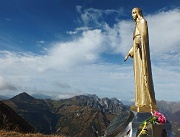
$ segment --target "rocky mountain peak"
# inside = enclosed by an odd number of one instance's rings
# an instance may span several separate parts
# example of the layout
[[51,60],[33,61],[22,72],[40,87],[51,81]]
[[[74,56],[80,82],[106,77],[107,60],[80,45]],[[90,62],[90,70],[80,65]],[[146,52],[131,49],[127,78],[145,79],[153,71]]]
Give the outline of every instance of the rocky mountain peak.
[[86,97],[90,97],[86,99],[87,103],[87,106],[91,106],[91,107],[99,109],[103,111],[104,112],[118,113],[126,109],[126,108],[121,101],[120,101],[116,98],[112,98],[110,99],[106,97],[101,99],[96,95],[95,94],[91,95],[88,94]]
[[106,97],[107,98],[104,98],[100,99],[100,103],[103,107],[104,109],[105,107],[105,112],[107,110],[112,113],[117,113],[121,112],[126,109],[126,108],[121,101],[120,101],[116,98],[112,98],[110,99]]
[[123,105],[123,103],[116,98],[114,97],[115,98],[111,98],[111,101],[115,104],[119,104]]
[[17,95],[10,99],[13,101],[32,101],[37,100],[28,94],[29,93],[24,92],[22,93],[21,93]]

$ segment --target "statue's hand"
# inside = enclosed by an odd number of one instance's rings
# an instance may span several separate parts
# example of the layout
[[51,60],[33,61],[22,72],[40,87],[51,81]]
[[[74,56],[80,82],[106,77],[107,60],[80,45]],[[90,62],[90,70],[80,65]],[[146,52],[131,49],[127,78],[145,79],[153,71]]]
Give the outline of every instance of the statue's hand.
[[129,53],[128,53],[125,58],[124,61],[124,62],[128,59],[129,55]]

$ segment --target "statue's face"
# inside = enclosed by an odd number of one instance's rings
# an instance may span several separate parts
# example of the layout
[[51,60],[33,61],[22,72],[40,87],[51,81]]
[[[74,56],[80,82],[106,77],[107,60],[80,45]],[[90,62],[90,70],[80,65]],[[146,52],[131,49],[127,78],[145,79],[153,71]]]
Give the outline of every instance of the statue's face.
[[135,21],[138,17],[138,13],[136,9],[133,9],[132,12],[132,16]]

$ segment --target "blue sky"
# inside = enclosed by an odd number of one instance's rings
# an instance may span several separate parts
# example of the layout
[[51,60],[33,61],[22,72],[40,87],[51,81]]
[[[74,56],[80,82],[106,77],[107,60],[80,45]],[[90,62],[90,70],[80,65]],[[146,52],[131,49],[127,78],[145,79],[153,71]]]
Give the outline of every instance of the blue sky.
[[75,95],[86,94],[95,94],[101,97],[116,97],[119,99],[132,100],[135,95],[133,69],[133,63],[131,59],[124,63],[123,61],[124,57],[131,47],[132,43],[132,35],[134,27],[134,23],[131,14],[132,8],[139,7],[143,10],[143,14],[148,23],[149,29],[149,37],[151,55],[152,69],[156,98],[158,100],[179,101],[180,77],[180,30],[180,0],[165,0],[161,1],[149,0],[144,1],[142,0],[137,1],[131,0],[15,0],[1,0],[0,5],[0,95],[15,95],[22,92],[26,92],[30,94],[40,93],[52,96],[58,99],[71,97]]

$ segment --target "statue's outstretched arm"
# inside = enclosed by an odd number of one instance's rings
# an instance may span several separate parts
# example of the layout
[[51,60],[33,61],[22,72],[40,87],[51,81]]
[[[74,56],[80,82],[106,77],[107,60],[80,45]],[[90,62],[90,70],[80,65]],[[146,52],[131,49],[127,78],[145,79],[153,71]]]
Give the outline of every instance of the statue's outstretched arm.
[[124,62],[128,59],[129,55],[132,59],[134,54],[134,53],[133,49],[134,51],[133,47],[132,47],[127,54],[124,60]]

